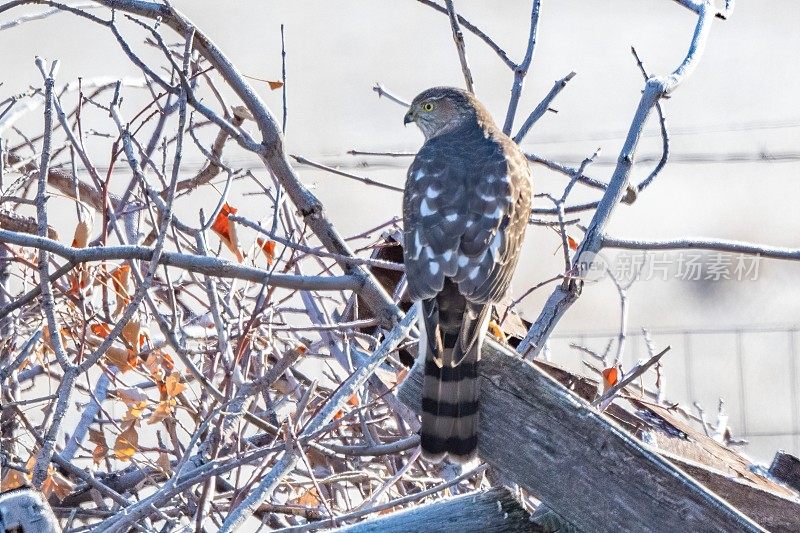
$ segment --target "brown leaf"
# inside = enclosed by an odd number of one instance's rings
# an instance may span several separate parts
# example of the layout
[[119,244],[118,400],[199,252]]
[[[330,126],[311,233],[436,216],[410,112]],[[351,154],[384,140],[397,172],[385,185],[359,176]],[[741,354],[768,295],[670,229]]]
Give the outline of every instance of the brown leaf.
[[127,405],[129,405],[148,400],[148,396],[139,389],[135,387],[130,387],[126,388],[118,387],[114,392],[117,398],[124,402]]
[[242,262],[244,258],[240,250],[238,236],[236,230],[236,225],[228,219],[228,215],[237,214],[237,209],[225,202],[212,225],[212,230],[219,236],[222,241],[234,254],[239,262]]
[[265,256],[266,257],[268,266],[270,266],[274,263],[275,255],[276,242],[272,240],[267,240],[260,238],[257,238],[257,242]]
[[492,320],[491,319],[487,327],[489,332],[502,343],[507,343],[507,338],[502,329],[496,321]]
[[44,495],[48,497],[53,494],[61,501],[73,491],[73,484],[68,480],[62,476],[51,466],[48,471],[48,475],[42,485],[41,489]]
[[163,371],[161,366],[162,358],[158,352],[154,351],[149,354],[144,364],[144,366],[148,371],[150,375],[154,380],[158,381],[162,380]]
[[7,492],[27,485],[27,480],[25,475],[17,470],[9,469],[0,483],[0,492]]
[[115,393],[118,398],[125,403],[128,409],[122,420],[131,421],[138,420],[142,415],[148,404],[149,398],[137,388],[132,387],[130,388],[117,388]]
[[168,376],[165,381],[165,386],[168,397],[173,398],[183,392],[186,388],[186,384],[181,383],[181,374],[178,372],[174,372]]
[[90,330],[96,335],[102,338],[107,337],[110,333],[112,328],[108,324],[104,323],[94,323],[90,325]]
[[68,292],[71,294],[76,295],[83,289],[85,289],[90,286],[93,276],[89,269],[84,265],[79,265],[76,269],[70,276],[70,286]]
[[296,504],[306,506],[312,507],[316,507],[320,505],[320,500],[316,488],[312,488],[308,490],[298,498],[296,500]]
[[167,372],[171,372],[174,368],[174,361],[171,356],[167,353],[162,353],[163,357],[161,362],[162,366]]
[[138,365],[139,361],[138,355],[135,351],[115,346],[110,346],[106,352],[105,357],[108,362],[116,367],[123,373],[133,369]]
[[167,418],[171,416],[177,401],[171,398],[160,402],[155,410],[148,420],[148,424],[152,425],[162,421]]
[[144,412],[147,407],[147,401],[143,401],[128,406],[128,410],[123,417],[123,420],[128,421],[133,421],[137,420],[141,418]]
[[92,452],[92,456],[95,464],[99,464],[106,456],[109,449],[104,434],[101,430],[97,430],[90,428],[88,440],[96,445]]
[[275,90],[281,88],[285,84],[281,81],[272,81],[266,80],[266,81],[268,85],[271,90]]
[[129,427],[119,434],[115,442],[114,449],[114,453],[117,458],[122,461],[129,461],[136,453],[138,445],[138,434],[134,425],[130,423]]
[[121,333],[121,337],[126,341],[128,345],[132,347],[137,351],[139,347],[140,336],[139,334],[142,328],[142,322],[136,318],[131,318],[124,326]]
[[159,456],[156,462],[156,466],[165,474],[169,475],[172,471],[172,469],[168,453],[162,451],[159,454]]
[[131,300],[129,289],[130,285],[130,265],[126,264],[123,264],[111,272],[111,285],[116,297],[116,307],[115,312],[118,313],[122,312],[123,308],[129,304]]
[[87,221],[84,220],[79,222],[75,229],[74,233],[74,237],[72,243],[72,247],[79,248],[85,248],[88,242],[90,233],[90,227]]

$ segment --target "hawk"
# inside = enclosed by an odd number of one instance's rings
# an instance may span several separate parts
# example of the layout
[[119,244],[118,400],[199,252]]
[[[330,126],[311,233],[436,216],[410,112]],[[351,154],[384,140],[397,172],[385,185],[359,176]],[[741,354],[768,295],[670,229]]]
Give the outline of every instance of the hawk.
[[516,266],[530,213],[531,197],[530,171],[526,158],[515,143],[498,128],[487,110],[472,94],[456,88],[436,87],[424,91],[414,99],[404,119],[405,124],[416,122],[426,138],[408,171],[403,200],[404,236],[404,260],[410,298],[419,302],[420,326],[419,356],[424,362],[425,373],[422,397],[421,445],[424,458],[437,462],[447,457],[463,464],[476,456],[479,383],[477,369],[484,337],[494,304],[504,296]]

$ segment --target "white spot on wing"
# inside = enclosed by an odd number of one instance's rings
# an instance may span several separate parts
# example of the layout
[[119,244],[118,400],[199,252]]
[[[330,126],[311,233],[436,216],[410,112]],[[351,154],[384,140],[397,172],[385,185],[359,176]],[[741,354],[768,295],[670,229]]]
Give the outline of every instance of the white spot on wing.
[[447,215],[446,214],[445,219],[450,222],[451,222],[455,221],[458,217],[458,214],[456,213],[452,213]]
[[469,258],[465,255],[460,255],[458,259],[458,266],[460,267],[464,267],[468,264],[469,260]]
[[421,203],[420,206],[420,212],[423,217],[429,216],[433,214],[435,212],[431,207],[428,202],[426,197]]
[[496,200],[496,196],[489,194],[491,195],[480,194],[481,199],[485,201],[492,201]]
[[415,231],[414,236],[414,252],[413,259],[418,261],[422,248],[419,231]]
[[466,228],[470,228],[474,223],[474,221],[472,220],[468,220],[466,224]]
[[498,232],[495,235],[490,244],[489,249],[494,261],[496,262],[498,261],[499,253],[500,246],[502,245],[502,234]]
[[500,206],[497,206],[494,212],[491,213],[486,215],[487,217],[495,219],[499,219],[503,213],[503,211]]
[[429,264],[429,268],[430,272],[432,275],[436,275],[439,271],[440,267],[439,263],[435,262],[436,261],[431,261]]
[[426,197],[430,199],[434,199],[438,197],[441,193],[441,191],[437,190],[432,187],[428,187],[427,191],[426,192]]
[[447,249],[443,254],[443,258],[447,261],[449,262],[453,255],[453,250]]
[[494,175],[491,175],[487,177],[486,180],[488,183],[492,183],[496,181],[497,179],[498,178]]
[[475,266],[470,272],[468,277],[473,280],[477,278],[480,270],[480,266]]

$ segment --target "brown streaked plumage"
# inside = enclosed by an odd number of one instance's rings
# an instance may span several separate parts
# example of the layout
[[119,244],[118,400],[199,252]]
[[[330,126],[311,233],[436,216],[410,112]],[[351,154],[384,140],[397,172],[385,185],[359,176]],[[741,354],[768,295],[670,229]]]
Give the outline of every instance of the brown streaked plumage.
[[424,457],[437,462],[445,457],[464,462],[475,456],[478,444],[477,431],[479,385],[477,365],[493,303],[499,301],[508,289],[516,264],[530,213],[531,199],[530,171],[525,157],[514,142],[500,131],[483,105],[471,94],[456,88],[436,87],[423,92],[413,100],[404,123],[414,122],[421,128],[426,140],[409,169],[403,201],[404,231],[404,257],[410,297],[420,303],[420,356],[426,361],[423,391],[421,441]]

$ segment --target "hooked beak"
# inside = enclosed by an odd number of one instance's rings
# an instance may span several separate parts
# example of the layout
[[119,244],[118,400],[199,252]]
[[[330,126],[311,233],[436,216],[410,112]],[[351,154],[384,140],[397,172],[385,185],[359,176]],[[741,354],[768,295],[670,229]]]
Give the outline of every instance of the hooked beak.
[[404,120],[404,125],[406,125],[410,123],[415,121],[415,117],[412,111],[408,111],[405,115]]

